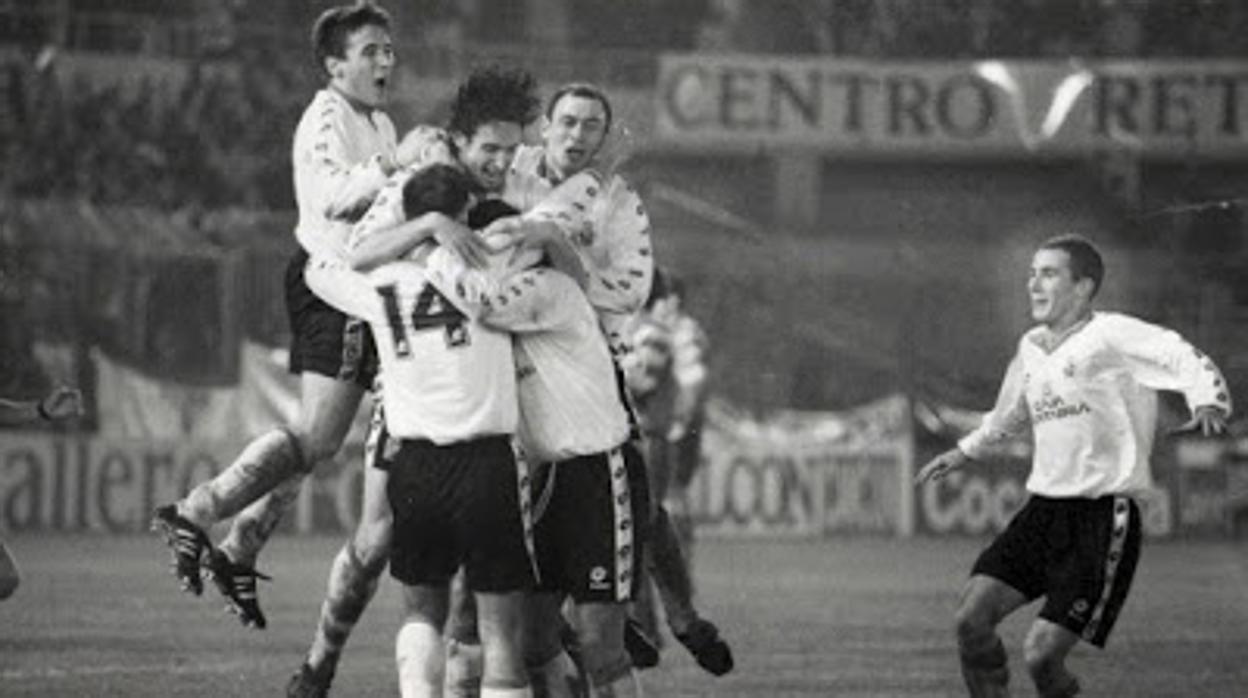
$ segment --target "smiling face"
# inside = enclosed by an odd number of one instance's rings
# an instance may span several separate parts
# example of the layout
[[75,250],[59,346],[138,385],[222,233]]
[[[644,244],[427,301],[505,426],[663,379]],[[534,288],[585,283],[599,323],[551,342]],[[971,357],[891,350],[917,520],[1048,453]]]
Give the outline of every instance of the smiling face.
[[494,121],[480,125],[471,137],[460,134],[454,135],[459,160],[482,188],[489,192],[500,192],[504,186],[506,175],[523,137],[523,128],[521,124],[512,122]]
[[554,106],[544,126],[542,135],[544,140],[547,164],[564,178],[571,176],[588,166],[603,144],[608,128],[607,114],[602,102],[594,98],[571,94],[563,96]]
[[388,99],[391,78],[396,59],[389,31],[379,25],[367,24],[347,35],[342,57],[330,56],[326,58],[326,67],[330,75],[331,86],[352,100],[370,108],[382,107]]
[[1027,287],[1029,295],[1032,319],[1056,331],[1060,331],[1074,325],[1088,310],[1094,285],[1091,279],[1085,278],[1076,280],[1072,271],[1070,254],[1063,249],[1041,248],[1034,253]]

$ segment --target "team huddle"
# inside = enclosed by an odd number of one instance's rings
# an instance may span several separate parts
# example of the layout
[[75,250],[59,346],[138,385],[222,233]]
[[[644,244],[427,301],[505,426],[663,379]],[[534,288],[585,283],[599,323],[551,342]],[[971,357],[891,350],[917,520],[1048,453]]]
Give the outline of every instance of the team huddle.
[[[541,110],[534,79],[522,70],[477,69],[458,86],[445,127],[418,126],[400,140],[382,107],[394,62],[387,15],[369,3],[327,10],[315,25],[314,40],[330,81],[313,99],[296,130],[293,148],[300,250],[287,269],[287,302],[292,329],[291,370],[301,375],[302,413],[297,423],[257,437],[225,472],[155,513],[154,526],[166,535],[183,588],[198,594],[209,577],[246,625],[266,626],[256,593],[256,557],[308,472],[336,452],[366,390],[378,394],[366,450],[364,500],[358,529],[335,559],[314,643],[287,689],[290,696],[327,695],[343,645],[386,567],[403,588],[406,613],[395,643],[403,696],[637,695],[634,667],[654,664],[652,641],[628,616],[647,567],[671,559],[676,537],[651,488],[623,372],[637,315],[651,299],[655,270],[649,220],[640,198],[602,153],[614,118],[608,97],[597,87],[574,83],[557,89],[544,108],[541,144],[525,144],[522,138]],[[655,581],[678,580],[663,598],[672,632],[707,670],[719,675],[732,670],[732,654],[714,626],[693,611],[686,570],[656,570]],[[213,523],[233,517],[231,531],[218,546],[204,533]],[[646,554],[652,540],[668,554]]]
[[[311,470],[337,453],[366,392],[376,395],[367,449],[359,526],[334,559],[312,645],[287,689],[289,696],[327,696],[344,646],[386,567],[403,588],[405,615],[395,642],[402,696],[633,696],[642,691],[636,670],[658,661],[649,632],[632,619],[634,603],[652,574],[672,632],[706,670],[719,676],[733,669],[733,656],[716,627],[695,611],[677,524],[663,503],[672,478],[666,455],[692,424],[655,416],[651,361],[672,361],[671,346],[657,340],[653,309],[670,286],[656,271],[649,219],[639,194],[620,176],[609,147],[614,117],[609,97],[598,87],[577,83],[562,86],[542,105],[532,76],[519,70],[479,69],[458,85],[444,126],[417,126],[400,139],[384,111],[395,61],[387,13],[366,2],[327,10],[313,28],[316,55],[328,77],[297,125],[292,151],[300,248],[285,273],[292,333],[291,370],[301,378],[299,419],[252,440],[227,470],[154,514],[153,525],[166,536],[182,587],[198,595],[209,578],[246,626],[266,627],[257,592],[256,558]],[[1182,391],[1206,433],[1223,430],[1231,403],[1216,367],[1176,335],[1125,316],[1095,313],[1089,307],[1104,274],[1098,252],[1082,238],[1061,238],[1040,247],[1032,266],[1032,315],[1041,325],[1023,340],[996,407],[979,430],[921,470],[920,479],[940,476],[1030,423],[1037,454],[1027,507],[976,564],[957,619],[963,673],[972,696],[1005,694],[1005,651],[993,628],[1004,616],[1033,598],[1049,599],[1028,643],[1028,667],[1042,695],[1074,695],[1079,686],[1061,662],[1078,638],[1102,646],[1126,595],[1139,547],[1139,520],[1130,495],[1146,487],[1156,389]],[[218,545],[207,537],[209,526],[233,517],[229,534]],[[524,143],[525,131],[540,118],[541,143]],[[1050,530],[1059,523],[1074,541],[1055,543]],[[697,384],[702,371],[691,368],[680,380]]]

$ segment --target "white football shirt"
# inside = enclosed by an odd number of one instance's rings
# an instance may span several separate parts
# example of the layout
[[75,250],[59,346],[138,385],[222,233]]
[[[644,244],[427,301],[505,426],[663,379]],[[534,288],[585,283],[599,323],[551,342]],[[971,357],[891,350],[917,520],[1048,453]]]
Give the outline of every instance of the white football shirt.
[[1034,442],[1033,465],[1026,486],[1030,492],[1048,497],[1065,498],[1140,493],[1151,489],[1153,483],[1149,466],[1157,415],[1157,390],[1181,391],[1190,409],[1212,405],[1230,415],[1231,401],[1226,383],[1215,363],[1173,331],[1122,314],[1099,312],[1052,350],[1046,350],[1040,339],[1047,330],[1038,326],[1024,335],[1008,369],[995,406],[979,427],[960,441],[958,446],[971,458],[982,458],[991,446],[1031,428]]
[[[619,175],[612,175],[605,184],[596,172],[588,169],[557,184],[547,178],[542,147],[521,146],[509,172],[501,198],[522,212],[525,217],[555,223],[573,243],[590,278],[586,294],[614,351],[622,353],[628,350],[628,339],[624,327],[629,317],[640,310],[649,294],[654,271],[649,218],[639,196]],[[350,240],[355,241],[403,222],[402,188],[415,171],[429,162],[443,161],[448,151],[436,137],[436,131],[430,131],[427,157],[395,173],[382,189],[373,205],[352,231]]]
[[526,453],[538,461],[561,461],[577,456],[605,452],[622,444],[629,437],[629,419],[616,381],[612,354],[599,326],[598,317],[582,291],[570,277],[553,269],[540,268],[514,272],[515,264],[495,263],[487,271],[469,270],[457,256],[441,248],[428,256],[429,278],[470,317],[479,318],[482,323],[515,334],[515,363],[520,411],[519,437]]
[[430,283],[423,262],[403,260],[387,263],[363,275],[339,260],[314,257],[305,271],[309,286],[331,304],[349,314],[366,320],[373,329],[381,365],[382,395],[388,431],[399,438],[427,439],[441,445],[492,435],[514,434],[518,424],[516,376],[511,337],[464,314]]
[[294,184],[298,215],[295,234],[300,244],[311,256],[339,256],[343,250],[354,219],[365,210],[388,179],[380,163],[383,155],[392,156],[396,148],[395,128],[387,115],[379,110],[360,111],[335,89],[327,88],[318,91],[304,112],[295,131],[292,148]]

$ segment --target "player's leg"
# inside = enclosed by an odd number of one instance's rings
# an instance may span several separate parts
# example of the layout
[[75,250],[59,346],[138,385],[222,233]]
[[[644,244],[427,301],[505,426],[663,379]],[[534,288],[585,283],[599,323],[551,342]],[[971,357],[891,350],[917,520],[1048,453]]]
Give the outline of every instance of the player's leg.
[[1028,672],[1040,696],[1074,696],[1080,691],[1079,683],[1065,666],[1065,658],[1080,638],[1103,649],[1128,594],[1138,560],[1142,535],[1138,508],[1129,498],[1112,496],[1093,500],[1060,500],[1054,505],[1056,525],[1051,539],[1056,541],[1048,555],[1046,599],[1026,638],[1024,653]]
[[[265,628],[267,621],[259,606],[256,591],[256,580],[266,578],[255,570],[254,561],[264,543],[268,540],[285,510],[296,497],[304,476],[310,469],[295,478],[287,478],[282,482],[268,485],[276,491],[236,518],[219,550],[212,551],[208,558],[208,567],[215,585],[226,601],[228,609],[237,615],[244,625]],[[314,373],[303,373],[301,380],[302,391],[300,416],[294,431],[304,457],[304,467],[314,466],[333,456],[344,441],[365,390],[357,383],[328,378]]]
[[288,686],[288,697],[317,696],[316,690],[327,690],[332,680],[344,646],[364,610],[375,594],[389,557],[392,538],[393,518],[386,493],[388,477],[386,455],[391,442],[386,434],[381,409],[376,407],[365,448],[365,461],[361,515],[355,531],[333,560],[314,638],[303,664]]
[[1066,669],[1065,658],[1081,638],[1073,632],[1044,618],[1037,618],[1029,630],[1024,643],[1024,660],[1029,674],[1037,690],[1037,694],[1043,698],[1063,698],[1076,695],[1081,691],[1077,678]]
[[622,603],[577,603],[574,608],[574,624],[582,650],[582,659],[593,696],[613,697],[637,696],[641,694],[640,685],[634,673],[631,660],[624,646],[624,628],[628,613],[627,606]]
[[448,603],[448,587],[443,585],[405,585],[403,592],[406,614],[396,637],[395,653],[401,696],[405,698],[433,698],[442,696],[444,660],[442,628],[446,620]]
[[478,612],[478,628],[481,640],[483,664],[480,698],[528,698],[532,696],[525,659],[524,591],[507,592],[476,592]]
[[476,601],[475,595],[467,589],[465,575],[461,569],[451,581],[450,612],[445,632],[446,652],[445,693],[448,698],[475,698],[479,696],[483,669],[483,653],[478,628]]
[[4,543],[0,541],[0,600],[8,599],[15,593],[20,583],[20,574],[15,560]]
[[1007,653],[996,628],[1005,617],[1029,601],[1023,593],[995,578],[978,574],[972,576],[964,586],[955,616],[955,623],[962,673],[970,695],[976,698],[1008,695],[1009,674]]
[[301,398],[299,416],[291,429],[303,458],[303,470],[289,475],[282,483],[282,494],[256,502],[236,517],[227,536],[220,547],[235,562],[252,565],[286,510],[294,500],[305,477],[321,463],[330,460],[341,447],[353,423],[365,390],[360,384],[305,371],[300,380]]
[[491,437],[480,440],[461,450],[455,463],[461,476],[453,496],[456,515],[455,537],[464,543],[463,560],[466,588],[475,594],[483,660],[481,698],[532,696],[525,659],[525,595],[533,589],[536,577],[533,550],[532,508],[530,502],[530,475],[527,463],[517,458],[510,439]]
[[525,600],[526,662],[535,698],[579,698],[586,695],[588,689],[583,680],[577,665],[565,649],[563,632],[567,625],[563,617],[564,599],[562,594],[554,591],[542,590],[529,594]]

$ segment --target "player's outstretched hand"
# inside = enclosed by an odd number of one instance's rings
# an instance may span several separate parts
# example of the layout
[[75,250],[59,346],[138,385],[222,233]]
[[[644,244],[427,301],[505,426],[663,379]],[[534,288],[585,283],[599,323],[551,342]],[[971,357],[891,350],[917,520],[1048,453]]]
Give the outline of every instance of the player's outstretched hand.
[[1207,437],[1224,434],[1227,429],[1227,416],[1222,409],[1211,405],[1206,405],[1195,408],[1191,419],[1175,429],[1175,433],[1193,432],[1199,430],[1202,435]]
[[475,232],[458,222],[448,218],[437,227],[434,236],[438,244],[453,251],[462,258],[467,265],[476,269],[484,268],[487,264],[487,255],[491,252],[489,247]]
[[962,467],[969,461],[969,457],[956,447],[936,456],[923,467],[916,475],[915,482],[921,483],[931,480],[938,480],[954,470]]
[[58,421],[83,416],[83,396],[78,389],[65,386],[58,386],[40,402],[40,411],[52,421]]

